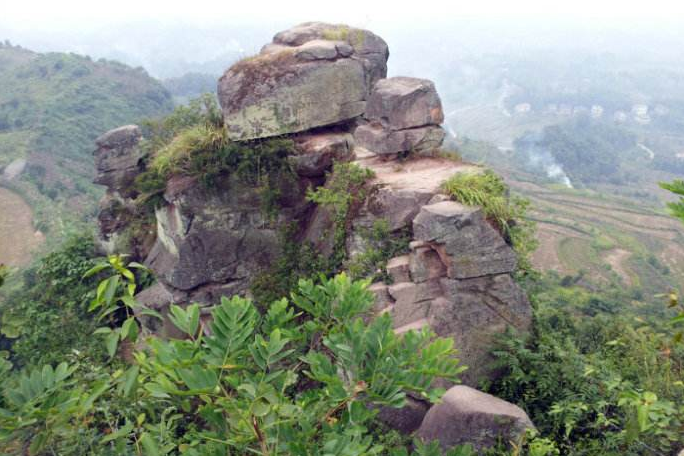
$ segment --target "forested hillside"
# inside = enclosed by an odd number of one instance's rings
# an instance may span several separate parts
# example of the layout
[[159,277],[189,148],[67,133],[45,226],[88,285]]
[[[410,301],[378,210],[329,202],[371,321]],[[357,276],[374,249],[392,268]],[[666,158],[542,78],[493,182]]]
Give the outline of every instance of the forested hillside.
[[135,69],[113,61],[92,61],[89,57],[58,53],[40,54],[6,43],[0,45],[0,171],[0,184],[20,194],[34,210],[34,225],[50,239],[58,240],[75,222],[94,215],[97,200],[101,193],[92,183],[93,172],[92,147],[93,139],[112,127],[168,112],[172,108],[171,98],[167,91],[141,68]]

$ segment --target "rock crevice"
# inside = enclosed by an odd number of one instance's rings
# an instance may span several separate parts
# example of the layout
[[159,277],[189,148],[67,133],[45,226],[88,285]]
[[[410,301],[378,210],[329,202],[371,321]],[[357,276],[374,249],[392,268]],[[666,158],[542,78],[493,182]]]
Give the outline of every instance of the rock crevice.
[[[341,25],[307,23],[279,33],[258,55],[234,64],[219,80],[218,95],[228,136],[233,142],[285,135],[293,141],[294,150],[286,159],[296,176],[293,182],[282,182],[278,190],[283,197],[277,213],[267,217],[261,208],[262,194],[228,174],[210,192],[190,177],[172,177],[166,184],[163,200],[154,213],[153,243],[138,253],[157,276],[158,283],[136,296],[143,303],[166,314],[171,303],[198,302],[211,307],[222,295],[247,294],[253,280],[276,262],[281,251],[278,227],[295,226],[295,240],[312,244],[322,256],[331,256],[333,218],[328,210],[309,201],[307,191],[327,184],[334,162],[351,161],[375,175],[366,186],[367,196],[350,216],[344,245],[346,256],[352,261],[370,248],[364,233],[381,221],[389,228],[388,236],[410,235],[408,251],[389,260],[385,272],[391,283],[373,283],[369,289],[376,295],[375,312],[392,314],[396,333],[429,326],[438,336],[453,338],[463,363],[469,366],[462,379],[470,387],[497,374],[489,368],[492,338],[510,326],[525,332],[531,322],[531,309],[526,296],[513,279],[516,263],[515,252],[478,207],[463,206],[442,193],[442,184],[455,173],[476,171],[475,166],[440,157],[439,151],[444,137],[442,104],[432,81],[403,77],[386,78],[388,51],[385,41],[371,32]],[[140,128],[128,126],[107,133],[97,140],[97,182],[108,187],[99,218],[102,244],[110,250],[130,221],[126,214],[135,209],[133,182],[141,170]],[[453,420],[454,410],[476,418],[479,426],[496,427],[478,410],[462,411],[458,401],[472,402],[468,390],[450,390],[444,403],[431,408],[412,398],[407,408],[395,413],[380,412],[393,425],[409,433],[417,429],[425,439],[443,436],[457,442],[450,434],[467,430],[435,426],[435,420]],[[161,324],[144,320],[150,329],[164,335],[176,334],[168,320]],[[507,408],[488,399],[494,415]],[[515,412],[517,433],[526,421]],[[497,430],[508,438],[510,429]]]

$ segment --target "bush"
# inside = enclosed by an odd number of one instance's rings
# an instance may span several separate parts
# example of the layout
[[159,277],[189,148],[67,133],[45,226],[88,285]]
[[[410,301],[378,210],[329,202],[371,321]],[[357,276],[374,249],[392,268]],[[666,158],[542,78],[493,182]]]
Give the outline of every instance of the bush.
[[[11,453],[20,454],[30,443],[32,454],[121,454],[185,454],[189,455],[248,454],[277,455],[304,454],[367,455],[391,450],[380,445],[380,437],[370,432],[379,406],[403,407],[408,392],[433,402],[444,392],[429,387],[437,377],[456,381],[463,368],[458,365],[452,339],[436,339],[427,329],[396,336],[388,314],[369,322],[363,320],[373,306],[374,297],[366,288],[369,282],[354,282],[343,274],[318,282],[301,280],[292,298],[276,301],[261,315],[250,301],[241,297],[223,298],[212,314],[212,322],[205,329],[197,303],[184,309],[173,305],[169,317],[187,338],[167,340],[149,338],[147,351],[135,353],[135,364],[108,376],[93,370],[77,383],[74,378],[77,366],[62,364],[28,372],[2,385],[4,401],[0,403],[0,443]],[[105,401],[126,403],[112,413]]]

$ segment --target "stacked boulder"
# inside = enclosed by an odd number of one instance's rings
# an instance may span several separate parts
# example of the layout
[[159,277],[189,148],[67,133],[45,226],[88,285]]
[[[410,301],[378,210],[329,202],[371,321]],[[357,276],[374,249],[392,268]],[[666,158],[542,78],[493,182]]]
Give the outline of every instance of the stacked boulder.
[[[107,190],[100,203],[100,209],[98,215],[98,225],[101,243],[107,253],[112,253],[121,247],[121,235],[128,226],[135,212],[133,183],[135,179],[142,170],[143,151],[138,147],[142,136],[140,128],[134,125],[126,125],[107,132],[96,139],[97,148],[94,153],[97,173],[94,183],[106,186]],[[136,247],[149,250],[150,245]]]
[[394,77],[378,81],[369,97],[365,114],[368,123],[358,127],[354,134],[357,145],[381,155],[393,156],[410,153],[431,154],[441,146],[446,133],[440,126],[444,119],[441,102],[433,83],[429,80],[405,77]]
[[389,52],[386,42],[371,32],[346,26],[320,23],[307,23],[276,34],[272,43],[264,47],[259,54],[234,64],[219,80],[218,94],[230,138],[234,140],[254,139],[306,131],[315,128],[348,122],[364,114],[368,97],[375,82],[386,76]]
[[[388,51],[387,43],[371,32],[342,25],[307,23],[277,34],[256,56],[237,62],[219,79],[218,94],[229,139],[239,142],[284,135],[293,140],[295,150],[288,158],[298,182],[285,183],[277,190],[281,197],[275,224],[262,213],[260,191],[242,185],[230,174],[209,191],[198,184],[196,177],[171,177],[155,214],[155,243],[143,256],[159,282],[136,296],[140,302],[167,315],[171,303],[199,302],[207,306],[204,313],[224,295],[247,294],[254,279],[269,268],[280,255],[278,226],[296,226],[296,241],[312,243],[323,256],[331,253],[334,233],[332,215],[306,198],[307,191],[325,185],[334,162],[351,161],[374,172],[374,178],[367,184],[366,199],[352,212],[346,242],[347,256],[352,259],[369,248],[363,234],[381,219],[393,234],[411,235],[409,253],[389,260],[387,271],[393,282],[372,284],[377,312],[391,312],[398,333],[430,326],[438,335],[453,338],[463,363],[469,366],[462,380],[472,387],[496,374],[488,368],[492,337],[511,326],[523,331],[531,324],[531,310],[526,296],[511,277],[516,267],[515,253],[479,208],[454,203],[442,190],[442,183],[458,172],[478,172],[478,167],[440,157],[438,152],[444,138],[442,105],[433,83],[427,80],[401,77],[386,78]],[[379,412],[382,420],[406,432],[417,431],[424,440],[438,439],[445,442],[468,441],[469,428],[458,419],[473,419],[488,435],[510,440],[530,424],[523,413],[502,401],[473,399],[478,391],[440,384],[450,388],[445,402],[433,407],[413,397],[405,409]],[[108,187],[100,220],[101,235],[106,246],[126,225],[127,219],[111,208],[132,206],[131,184],[144,165],[139,128],[130,126],[111,131],[97,140],[97,182]],[[149,322],[149,330],[172,336],[173,327],[168,320],[158,327]],[[474,443],[487,445],[486,438]]]

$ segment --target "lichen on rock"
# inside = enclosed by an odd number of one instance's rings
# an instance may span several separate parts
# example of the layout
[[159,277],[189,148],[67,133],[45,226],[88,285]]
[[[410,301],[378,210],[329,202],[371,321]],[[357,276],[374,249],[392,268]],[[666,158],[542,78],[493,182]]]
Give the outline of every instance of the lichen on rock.
[[[355,276],[371,277],[376,281],[369,287],[376,297],[375,312],[391,314],[397,334],[428,327],[438,335],[453,338],[462,361],[471,368],[461,377],[471,387],[496,375],[488,366],[493,337],[511,327],[524,332],[531,324],[531,306],[513,277],[518,263],[510,242],[479,207],[460,204],[444,191],[444,184],[453,176],[479,169],[475,166],[441,157],[439,153],[444,137],[442,105],[433,83],[423,79],[398,77],[385,79],[389,52],[385,41],[368,31],[335,24],[306,23],[279,33],[258,55],[233,64],[219,80],[220,119],[212,121],[216,141],[186,141],[204,150],[194,150],[177,141],[167,175],[149,167],[156,162],[140,153],[140,131],[133,126],[109,132],[98,140],[98,179],[108,190],[100,217],[102,237],[111,240],[129,223],[126,215],[138,202],[132,183],[138,175],[148,177],[157,196],[153,217],[157,240],[143,258],[159,280],[153,288],[139,293],[140,300],[166,315],[171,301],[182,305],[197,301],[209,308],[223,295],[254,293],[254,283],[269,287],[275,279],[290,285],[299,273],[332,273],[346,268]],[[417,399],[394,418],[381,411],[387,422],[409,433],[419,427],[429,406]],[[161,334],[174,334],[168,319],[149,329]],[[432,407],[427,417],[444,413]],[[264,202],[278,202],[264,211]],[[209,175],[212,185],[201,185]],[[243,179],[245,170],[254,179]]]

